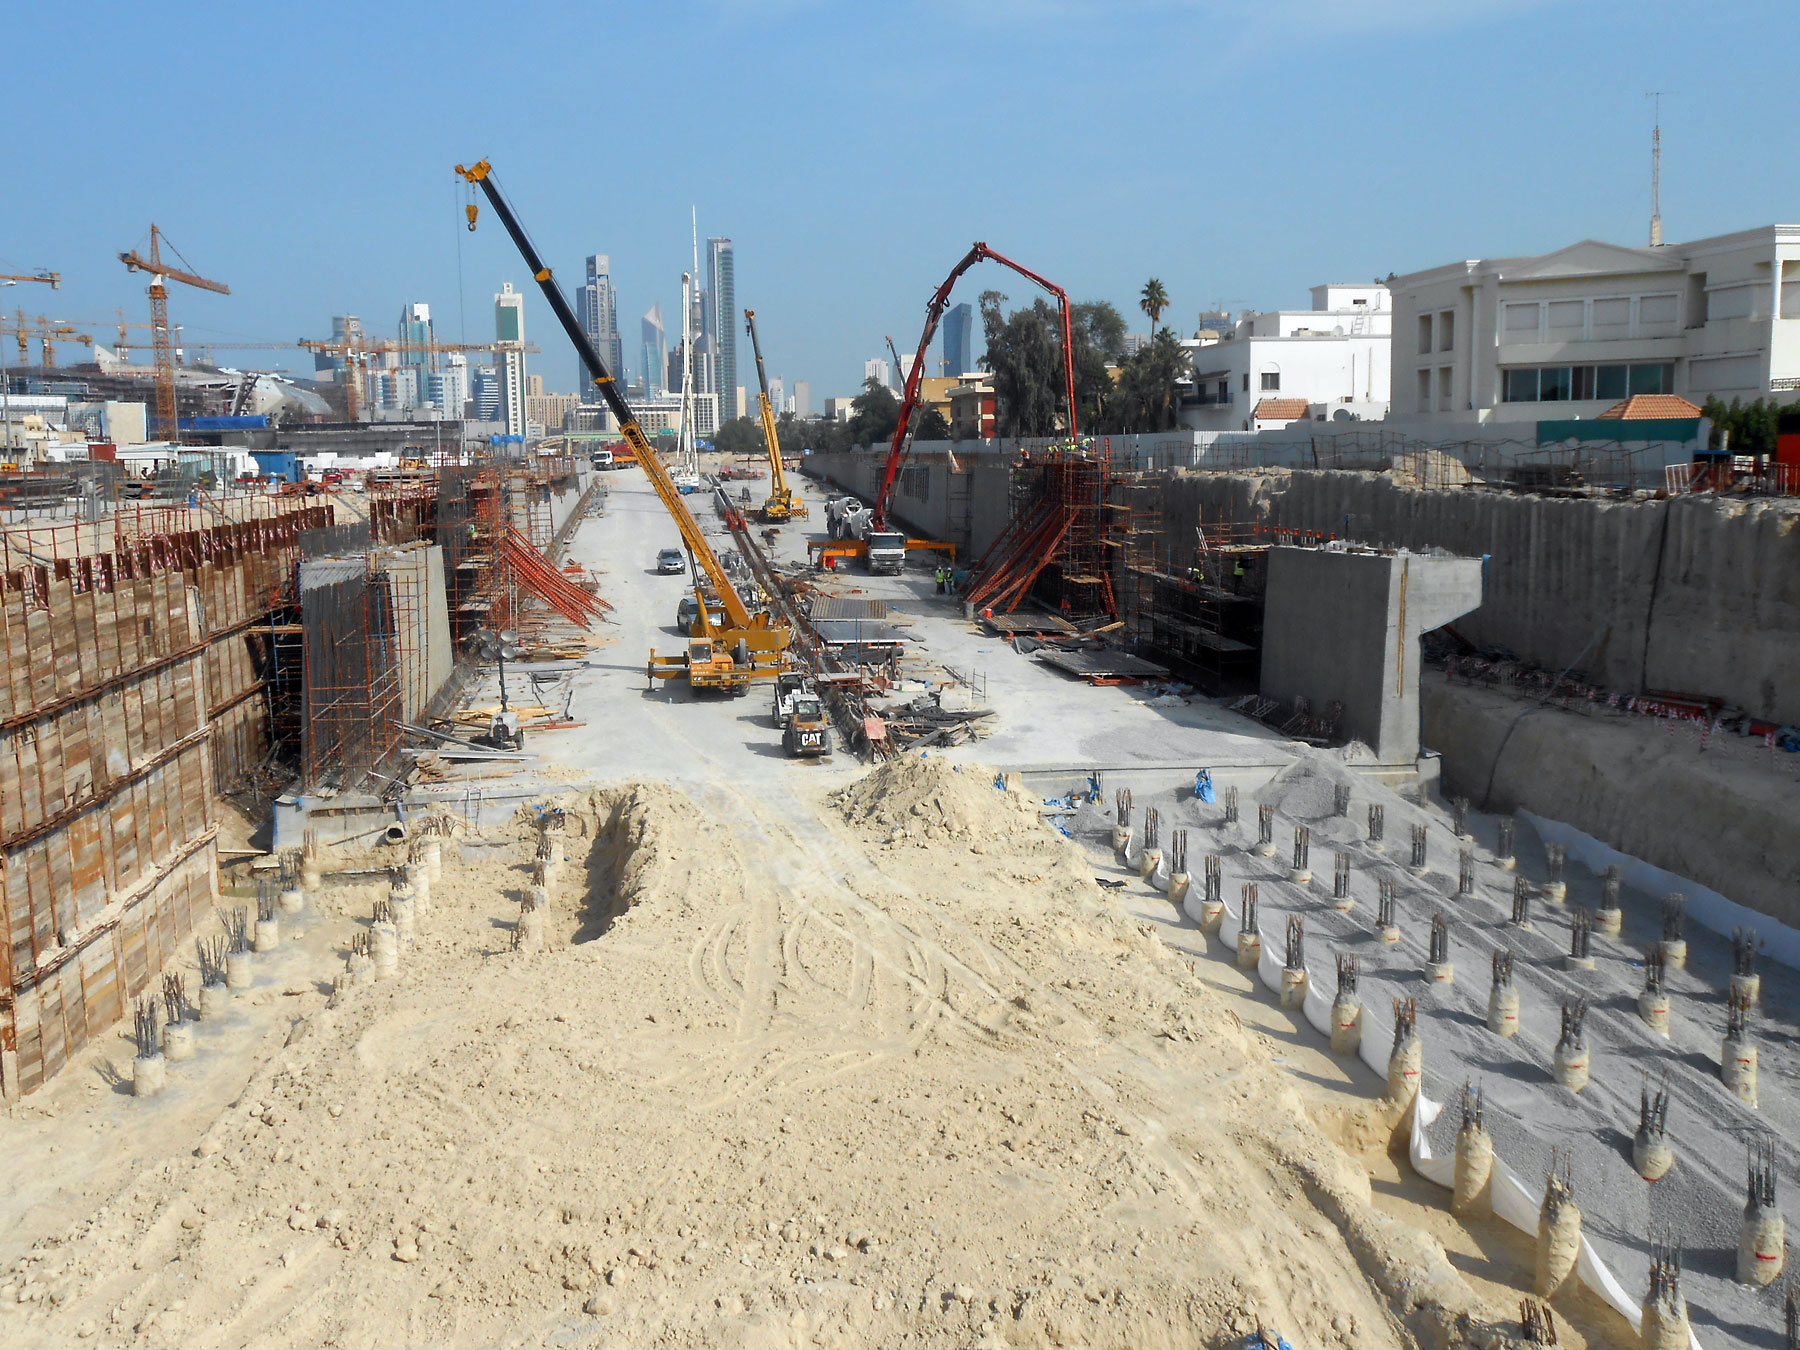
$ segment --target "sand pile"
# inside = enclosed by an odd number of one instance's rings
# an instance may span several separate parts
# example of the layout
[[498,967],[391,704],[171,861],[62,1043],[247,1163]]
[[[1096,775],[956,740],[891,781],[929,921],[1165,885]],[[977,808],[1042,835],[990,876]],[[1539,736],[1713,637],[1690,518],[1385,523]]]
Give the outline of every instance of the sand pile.
[[1006,787],[995,769],[977,764],[958,764],[927,754],[909,754],[888,762],[830,798],[846,820],[869,835],[891,843],[910,842],[929,845],[946,841],[979,842],[1003,840],[1010,843],[1033,837],[1039,830],[1038,801],[1016,786]]
[[98,1204],[78,1207],[25,1264],[32,1299],[0,1310],[0,1340],[9,1345],[336,1345],[880,1346],[1222,1345],[1266,1323],[1305,1347],[1488,1343],[1470,1294],[1431,1242],[1379,1218],[1364,1178],[1307,1120],[1286,1081],[1178,957],[1118,911],[1027,797],[994,789],[992,773],[914,758],[891,765],[830,801],[769,803],[726,790],[710,812],[660,784],[572,796],[546,949],[513,952],[510,937],[529,878],[532,826],[454,844],[401,976],[328,1007],[322,987],[283,999],[290,1020],[228,1109],[179,1138]]

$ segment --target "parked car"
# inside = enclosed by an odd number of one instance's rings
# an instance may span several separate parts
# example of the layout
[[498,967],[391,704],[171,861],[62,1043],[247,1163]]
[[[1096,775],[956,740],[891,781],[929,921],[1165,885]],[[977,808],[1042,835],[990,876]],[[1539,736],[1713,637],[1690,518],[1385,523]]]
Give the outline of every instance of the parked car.
[[686,570],[685,556],[682,549],[671,547],[660,551],[657,557],[657,569],[659,573],[670,574],[680,574]]

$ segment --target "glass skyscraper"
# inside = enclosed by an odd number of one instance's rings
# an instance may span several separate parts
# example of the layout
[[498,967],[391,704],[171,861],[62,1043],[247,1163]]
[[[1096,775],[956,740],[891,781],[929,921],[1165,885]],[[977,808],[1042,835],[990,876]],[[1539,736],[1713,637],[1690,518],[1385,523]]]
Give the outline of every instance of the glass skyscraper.
[[[608,366],[615,379],[623,382],[623,346],[618,324],[616,291],[610,277],[610,260],[608,255],[591,255],[586,260],[586,282],[578,291],[577,311],[584,331]],[[577,387],[585,401],[592,401],[594,394],[586,371],[584,367],[577,370]]]
[[710,352],[722,421],[726,410],[735,408],[737,382],[736,345],[738,338],[735,299],[735,267],[732,241],[728,238],[714,237],[707,240],[706,289],[710,297],[708,309]]
[[945,313],[940,329],[942,358],[940,374],[945,377],[958,377],[972,370],[971,343],[972,307],[966,301],[951,308]]

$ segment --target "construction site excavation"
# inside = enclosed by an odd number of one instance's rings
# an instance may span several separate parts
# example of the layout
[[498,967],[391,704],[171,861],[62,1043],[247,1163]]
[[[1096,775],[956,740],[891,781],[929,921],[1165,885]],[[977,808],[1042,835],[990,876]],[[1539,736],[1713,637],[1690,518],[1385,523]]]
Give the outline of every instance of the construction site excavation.
[[[437,342],[426,305],[409,305],[398,342],[367,338],[352,315],[302,345],[329,380],[202,370],[180,357],[168,306],[231,288],[184,263],[159,225],[117,261],[149,278],[153,362],[56,367],[50,319],[20,399],[40,399],[0,475],[0,1147],[0,1346],[551,1346],[1481,1350],[1526,1346],[1800,1350],[1800,1300],[1784,1218],[1800,1180],[1800,424],[1781,422],[1778,451],[1735,454],[1649,361],[1507,371],[1508,402],[1669,399],[1533,433],[1382,428],[1361,397],[1257,413],[1239,434],[1177,425],[1251,388],[1223,346],[1293,336],[1261,314],[1191,343],[1158,333],[1100,359],[1096,306],[982,241],[928,290],[916,354],[872,374],[839,436],[782,388],[783,294],[738,294],[730,243],[682,220],[680,346],[644,316],[644,376],[627,380],[604,255],[572,297],[523,222],[557,213],[557,189],[456,165],[458,245],[505,274],[493,342]],[[1422,354],[1457,353],[1425,272],[1316,298],[1345,345],[1418,328]],[[1161,430],[1118,430],[1156,351],[1185,361]],[[967,292],[1000,276],[1032,294],[1009,318],[986,291],[987,367],[969,374]],[[1586,244],[1529,279],[1678,265]],[[1005,343],[1019,324],[1050,435],[1005,434],[1026,395]],[[581,372],[566,407],[524,365],[540,349]],[[1800,232],[1780,226],[1765,289],[1799,284]],[[83,408],[140,431],[141,456],[81,433]],[[1629,325],[1657,325],[1663,292],[1632,292]],[[1595,328],[1607,296],[1540,319]],[[494,401],[455,384],[488,352]]]

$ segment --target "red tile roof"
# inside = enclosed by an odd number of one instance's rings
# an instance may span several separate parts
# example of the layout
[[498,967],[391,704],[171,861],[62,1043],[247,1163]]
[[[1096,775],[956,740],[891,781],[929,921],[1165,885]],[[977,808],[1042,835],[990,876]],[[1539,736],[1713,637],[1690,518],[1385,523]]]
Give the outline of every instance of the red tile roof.
[[1253,420],[1296,420],[1306,417],[1308,404],[1304,398],[1266,398],[1259,401],[1253,413]]
[[1681,396],[1657,394],[1641,394],[1629,397],[1598,415],[1598,419],[1637,420],[1698,418],[1701,414],[1701,408]]

